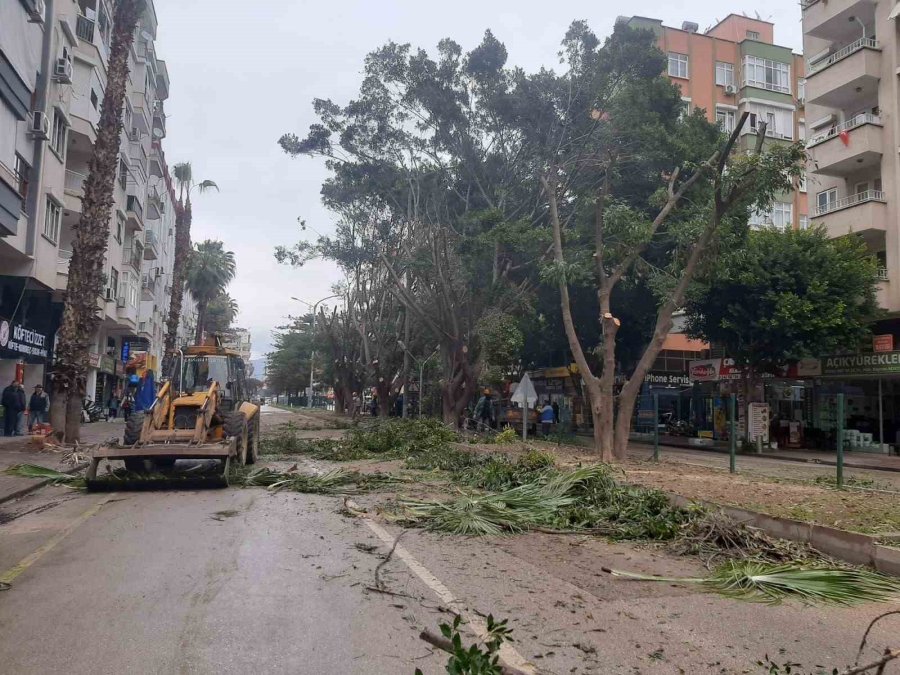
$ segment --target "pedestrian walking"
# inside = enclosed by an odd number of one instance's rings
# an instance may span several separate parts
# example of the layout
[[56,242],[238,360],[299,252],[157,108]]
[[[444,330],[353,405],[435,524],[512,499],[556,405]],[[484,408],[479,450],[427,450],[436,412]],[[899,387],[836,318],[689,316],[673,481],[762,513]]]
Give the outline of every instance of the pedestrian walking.
[[352,398],[352,411],[351,416],[354,420],[362,414],[362,400],[358,392],[354,392]]
[[548,400],[542,409],[540,414],[540,418],[542,429],[542,436],[549,436],[553,423],[554,425],[555,415],[554,410],[549,400]]
[[131,393],[126,393],[121,405],[124,419],[127,422],[130,416],[134,406],[134,401]]
[[477,425],[479,431],[492,427],[493,415],[493,404],[490,389],[484,389],[482,395],[478,400],[475,407],[474,415]]
[[28,431],[31,432],[35,424],[42,424],[46,422],[46,417],[49,407],[49,399],[46,393],[43,389],[42,385],[38,384],[35,387],[28,404],[29,415],[28,420]]
[[113,392],[110,397],[107,403],[108,413],[108,418],[117,419],[120,402],[117,394]]
[[370,405],[370,413],[373,418],[378,416],[379,412],[379,404],[377,395],[373,395]]
[[4,388],[1,401],[4,408],[4,436],[10,436],[15,435],[18,412],[17,408],[18,398],[18,382],[14,379],[11,384]]

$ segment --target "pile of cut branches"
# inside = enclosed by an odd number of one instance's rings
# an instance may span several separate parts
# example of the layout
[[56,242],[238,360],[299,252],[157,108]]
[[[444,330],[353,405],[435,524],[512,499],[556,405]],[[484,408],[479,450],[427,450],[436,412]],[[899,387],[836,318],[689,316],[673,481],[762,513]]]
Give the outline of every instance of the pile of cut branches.
[[379,473],[364,474],[359,472],[335,469],[319,474],[300,472],[296,465],[284,472],[268,468],[256,468],[248,472],[234,473],[229,478],[229,484],[246,487],[264,487],[273,492],[287,490],[304,493],[325,494],[356,494],[398,483],[402,480],[389,474]]

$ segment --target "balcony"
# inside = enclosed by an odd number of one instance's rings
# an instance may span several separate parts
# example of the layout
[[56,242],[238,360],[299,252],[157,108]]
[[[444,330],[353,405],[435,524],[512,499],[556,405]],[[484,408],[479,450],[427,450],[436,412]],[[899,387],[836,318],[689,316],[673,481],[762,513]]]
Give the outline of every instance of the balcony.
[[148,189],[146,220],[157,220],[162,216],[163,208],[161,198],[158,190],[156,186],[152,186]]
[[155,232],[151,230],[147,230],[145,233],[145,244],[143,254],[143,260],[158,260],[158,241]]
[[842,39],[854,33],[859,34],[859,28],[855,18],[861,20],[866,26],[874,24],[875,10],[875,3],[871,0],[801,0],[803,26],[804,32],[815,37],[832,40]]
[[831,202],[823,207],[815,207],[811,216],[826,227],[829,236],[834,238],[853,233],[860,234],[874,250],[883,249],[883,242],[888,218],[884,192],[876,190],[868,190]]
[[89,18],[80,14],[76,18],[76,28],[75,32],[78,39],[78,48],[84,52],[95,58],[99,57],[100,61],[105,67],[108,60],[109,42],[110,38],[109,31],[105,35],[97,25],[95,20]]
[[143,258],[143,247],[139,242],[135,241],[132,245],[123,249],[123,264],[131,266],[135,271],[140,272]]
[[68,282],[69,267],[72,256],[72,250],[58,249],[57,268],[56,290],[66,290]]
[[81,213],[82,209],[82,201],[84,194],[84,183],[87,179],[87,175],[82,173],[66,169],[64,183],[64,205],[65,209],[74,213]]
[[[832,176],[843,177],[858,171],[880,165],[883,147],[883,135],[881,118],[871,114],[860,114],[841,124],[834,126],[826,132],[811,138],[807,145],[811,161],[816,164],[816,173]],[[840,135],[846,132],[847,138],[846,146]]]
[[143,207],[137,196],[128,194],[126,204],[126,223],[131,229],[136,230],[144,229],[144,218]]
[[810,70],[807,75],[806,90],[807,103],[838,109],[859,109],[859,102],[866,100],[877,100],[879,82],[881,75],[881,52],[877,42],[871,38],[862,38],[842,48],[824,59],[809,65]]
[[166,137],[166,129],[165,122],[166,118],[163,107],[162,101],[157,101],[154,107],[153,112],[152,129],[153,127],[152,136],[154,140],[157,140]]
[[154,273],[149,274],[145,274],[142,276],[141,297],[141,301],[151,301],[155,299],[156,293],[156,284],[157,278]]

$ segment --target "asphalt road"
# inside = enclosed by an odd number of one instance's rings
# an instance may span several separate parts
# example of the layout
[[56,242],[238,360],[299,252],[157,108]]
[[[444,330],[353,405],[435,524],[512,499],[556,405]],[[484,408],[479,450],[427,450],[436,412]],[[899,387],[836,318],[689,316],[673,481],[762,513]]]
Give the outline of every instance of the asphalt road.
[[[703,572],[696,561],[645,548],[607,543],[597,539],[536,534],[492,540],[445,537],[408,530],[377,575],[386,593],[376,592],[376,567],[384,561],[401,529],[382,520],[346,516],[340,498],[237,489],[97,495],[48,487],[0,508],[0,577],[17,572],[10,589],[0,593],[0,674],[215,673],[405,674],[443,672],[444,655],[434,653],[417,635],[447,619],[447,606],[465,614],[474,630],[487,612],[510,619],[516,641],[506,656],[537,673],[752,673],[765,654],[828,668],[850,664],[867,621],[889,607],[864,607],[850,610],[750,605],[700,593],[693,587],[615,580],[599,571],[602,565],[662,574],[689,575]],[[869,655],[897,645],[896,623],[874,631]],[[267,408],[265,426],[293,415]],[[387,495],[368,495],[358,500],[369,510]]]

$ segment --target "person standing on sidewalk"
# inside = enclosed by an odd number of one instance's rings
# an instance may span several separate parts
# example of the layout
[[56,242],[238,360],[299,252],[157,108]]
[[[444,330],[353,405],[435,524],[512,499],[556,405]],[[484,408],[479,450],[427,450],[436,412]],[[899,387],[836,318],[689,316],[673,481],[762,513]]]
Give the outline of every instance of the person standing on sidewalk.
[[122,407],[124,420],[127,422],[131,414],[133,407],[133,398],[130,392],[125,394],[125,396],[122,402]]
[[47,395],[44,391],[42,385],[39,384],[35,386],[34,393],[31,395],[28,406],[29,413],[28,424],[28,430],[31,434],[34,424],[43,424],[46,420],[46,416],[49,406],[49,399]]
[[0,401],[4,408],[4,436],[15,436],[16,424],[18,416],[18,411],[16,408],[18,400],[18,384],[17,380],[13,380],[11,384],[4,388]]
[[113,419],[117,419],[119,406],[119,399],[115,391],[111,395],[108,401],[107,405],[108,411],[108,415],[107,419],[111,418]]

